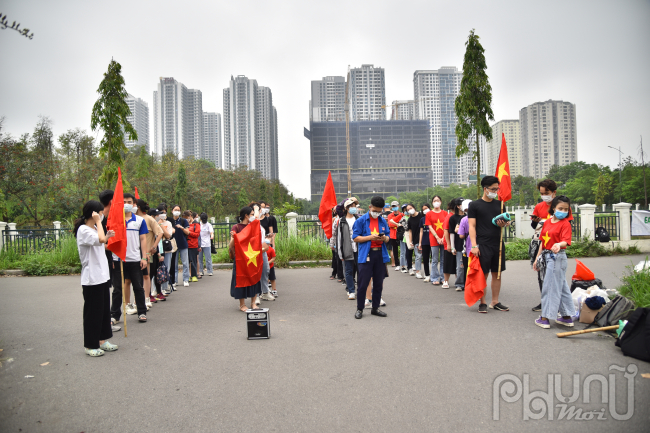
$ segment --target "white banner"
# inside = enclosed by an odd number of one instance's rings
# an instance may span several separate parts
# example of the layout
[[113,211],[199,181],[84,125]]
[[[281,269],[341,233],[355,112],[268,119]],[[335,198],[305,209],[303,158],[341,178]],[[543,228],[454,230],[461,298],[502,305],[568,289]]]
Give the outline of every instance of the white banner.
[[650,211],[640,211],[634,210],[632,211],[632,215],[631,236],[650,236]]

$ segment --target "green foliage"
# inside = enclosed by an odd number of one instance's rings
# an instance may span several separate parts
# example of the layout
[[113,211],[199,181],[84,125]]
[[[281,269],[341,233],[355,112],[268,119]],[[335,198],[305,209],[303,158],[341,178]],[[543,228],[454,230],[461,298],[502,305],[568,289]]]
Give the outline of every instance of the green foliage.
[[275,206],[274,210],[274,214],[283,218],[286,214],[290,212],[294,212],[298,214],[300,214],[299,210],[300,210],[298,205],[292,204],[285,202],[285,203]]
[[603,173],[601,172],[598,178],[594,187],[595,191],[595,205],[600,206],[605,203],[606,197],[611,193],[612,189],[612,177],[607,173]]
[[246,192],[243,188],[239,192],[237,199],[238,203],[238,205],[240,209],[246,206],[250,203],[250,201]]
[[[622,285],[618,289],[619,293],[623,296],[633,301],[636,307],[646,308],[650,308],[650,269],[646,268],[640,271],[636,271],[633,266],[627,266],[628,272],[621,279]],[[647,256],[645,260],[649,260]]]
[[[492,130],[488,122],[494,120],[491,104],[492,99],[491,88],[486,72],[487,66],[484,54],[484,50],[479,41],[479,36],[474,34],[474,29],[472,29],[465,44],[466,48],[463,66],[463,74],[459,94],[455,101],[455,112],[458,120],[455,129],[458,142],[456,149],[456,156],[460,157],[472,151],[473,160],[477,162],[477,194],[476,198],[480,197],[481,193],[480,182],[480,155],[479,136],[485,137],[488,141],[492,139]],[[475,138],[473,150],[468,140],[472,134]]]
[[76,239],[71,235],[67,235],[61,241],[59,246],[52,251],[23,255],[16,254],[13,250],[5,250],[0,253],[0,270],[11,269],[19,269],[25,271],[27,275],[34,275],[38,276],[77,273],[81,271],[81,265],[77,248]]
[[181,208],[186,208],[188,200],[187,193],[188,195],[187,186],[187,178],[186,173],[185,166],[182,161],[178,164],[177,177],[177,183],[175,193],[176,204],[180,204]]
[[513,241],[505,244],[506,252],[506,261],[519,260],[530,260],[528,254],[530,239],[516,239]]
[[91,127],[93,131],[100,127],[104,134],[100,144],[99,155],[107,161],[107,162],[97,183],[111,188],[116,183],[118,167],[122,166],[127,149],[124,143],[124,132],[129,133],[129,140],[138,140],[137,132],[127,120],[127,116],[131,114],[130,110],[125,100],[129,95],[124,87],[125,83],[121,73],[121,65],[112,59],[97,92],[100,96],[93,107],[91,119]]
[[577,161],[567,165],[563,166],[553,165],[550,169],[547,178],[552,179],[557,183],[558,187],[562,188],[568,181],[574,178],[583,170],[587,169],[590,165],[582,161]]
[[[628,248],[622,248],[619,246],[613,249],[606,249],[601,243],[591,239],[587,240],[583,240],[573,241],[566,251],[568,258],[595,257],[618,255],[622,255],[639,254],[640,252],[636,246],[632,246]],[[530,239],[516,239],[506,244],[506,260],[530,260],[528,253]]]

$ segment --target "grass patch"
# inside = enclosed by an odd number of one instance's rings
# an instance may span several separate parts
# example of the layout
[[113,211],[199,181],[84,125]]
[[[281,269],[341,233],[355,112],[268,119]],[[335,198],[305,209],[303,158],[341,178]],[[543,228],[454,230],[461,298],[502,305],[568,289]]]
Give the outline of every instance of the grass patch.
[[[621,278],[622,284],[618,289],[619,293],[623,296],[629,299],[635,303],[636,307],[642,307],[646,308],[650,307],[650,269],[646,268],[641,271],[636,271],[633,266],[627,266],[628,272]],[[647,256],[645,260],[649,260]]]
[[13,269],[19,269],[24,271],[28,275],[40,276],[76,273],[81,272],[81,265],[77,249],[76,238],[70,235],[63,238],[54,250],[47,252],[43,252],[21,255],[10,249],[0,252],[0,270]]
[[[605,248],[601,243],[594,240],[585,240],[573,241],[571,245],[567,248],[567,258],[595,257],[621,255],[640,254],[640,250],[635,245],[628,248],[622,248],[618,245],[612,249]],[[528,251],[530,239],[516,239],[515,241],[506,243],[506,260],[529,260]]]

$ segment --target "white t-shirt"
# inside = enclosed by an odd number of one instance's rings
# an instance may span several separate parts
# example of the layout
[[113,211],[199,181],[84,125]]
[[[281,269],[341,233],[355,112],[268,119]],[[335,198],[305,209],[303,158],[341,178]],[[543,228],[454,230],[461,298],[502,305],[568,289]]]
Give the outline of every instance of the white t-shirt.
[[[149,233],[145,222],[143,218],[132,213],[131,218],[127,221],[126,232],[127,237],[126,258],[125,262],[138,262],[142,259],[140,251],[141,249],[140,240],[140,235]],[[113,260],[118,262],[119,258],[113,253]],[[146,247],[150,249],[150,246]]]
[[104,247],[102,243],[100,243],[97,231],[85,225],[79,227],[77,234],[77,242],[80,259],[82,267],[81,274],[81,285],[86,286],[102,284],[110,280],[110,275]]
[[202,248],[211,246],[210,239],[212,233],[214,233],[213,226],[209,223],[205,223],[205,224],[201,222],[200,227],[201,225],[200,237],[201,241],[200,246]]

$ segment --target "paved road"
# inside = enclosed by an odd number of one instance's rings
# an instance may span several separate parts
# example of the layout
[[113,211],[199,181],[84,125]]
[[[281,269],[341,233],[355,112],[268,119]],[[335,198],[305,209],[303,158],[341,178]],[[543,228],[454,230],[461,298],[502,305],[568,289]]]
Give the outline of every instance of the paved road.
[[[229,295],[230,271],[221,271],[173,294],[167,302],[155,304],[145,325],[129,315],[129,337],[118,334],[111,340],[121,346],[117,352],[93,359],[83,353],[81,289],[78,276],[0,278],[0,338],[3,358],[14,358],[0,369],[0,432],[280,432],[549,431],[634,432],[649,431],[650,379],[641,378],[641,373],[650,373],[650,364],[624,357],[609,336],[593,334],[558,340],[555,329],[543,330],[532,324],[536,314],[529,309],[540,300],[535,278],[527,262],[510,262],[504,277],[502,300],[512,311],[480,314],[464,305],[462,293],[433,287],[392,270],[385,289],[387,319],[368,315],[355,321],[353,302],[347,300],[341,285],[329,280],[329,269],[278,270],[279,299],[271,304],[272,340],[248,341],[245,335],[245,318]],[[555,409],[554,420],[523,420],[524,404],[500,402],[500,420],[493,420],[493,383],[498,376],[509,372],[522,380],[529,373],[531,390],[546,390],[547,374],[561,373],[563,393],[570,394],[572,373],[580,374],[580,385],[588,374],[608,374],[609,365],[628,366],[631,362],[639,367],[634,382],[634,416],[628,421],[614,421],[594,384],[591,405],[582,404],[582,392],[576,406],[585,410],[605,408],[606,421],[557,420],[559,409]],[[639,256],[583,260],[611,288],[627,264],[639,262]],[[626,413],[626,384],[620,372],[615,385],[618,413]]]

